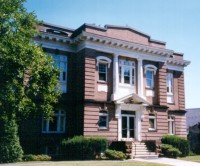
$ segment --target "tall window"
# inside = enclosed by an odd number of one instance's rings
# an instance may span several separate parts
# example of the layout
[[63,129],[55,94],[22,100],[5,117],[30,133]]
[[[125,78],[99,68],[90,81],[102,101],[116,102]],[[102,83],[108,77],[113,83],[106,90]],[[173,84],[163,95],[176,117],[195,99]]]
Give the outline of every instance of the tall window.
[[168,133],[173,135],[174,133],[175,135],[175,117],[170,115],[168,117]]
[[98,124],[100,129],[107,129],[108,127],[108,112],[104,110],[101,110],[99,113],[99,120]]
[[154,76],[156,73],[157,67],[156,67],[153,65],[149,64],[144,66],[145,70],[146,78],[146,87],[149,88],[153,89],[154,87]]
[[55,111],[54,116],[53,115],[52,120],[47,120],[43,119],[42,128],[42,132],[45,133],[64,133],[65,131],[66,115],[64,111],[58,110],[60,111]]
[[98,69],[99,73],[99,80],[101,81],[105,81],[106,83],[107,79],[107,64],[103,63],[99,63]]
[[67,57],[65,56],[57,55],[53,55],[53,59],[55,63],[56,66],[60,72],[60,74],[59,78],[60,88],[63,93],[66,93],[67,91]]
[[166,77],[167,83],[167,93],[169,94],[173,94],[173,73],[167,73],[167,79]]
[[119,82],[125,84],[135,85],[135,62],[123,60],[119,60]]
[[156,118],[155,114],[149,114],[149,130],[156,130]]
[[110,59],[107,57],[101,56],[99,56],[96,58],[97,62],[96,64],[98,68],[98,74],[99,78],[98,80],[103,82],[107,82],[108,68],[110,68],[111,59]]

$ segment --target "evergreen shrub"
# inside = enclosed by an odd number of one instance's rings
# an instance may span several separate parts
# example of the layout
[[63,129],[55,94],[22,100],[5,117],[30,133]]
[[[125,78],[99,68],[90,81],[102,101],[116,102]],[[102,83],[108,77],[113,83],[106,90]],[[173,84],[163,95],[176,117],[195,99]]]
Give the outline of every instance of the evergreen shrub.
[[189,142],[188,143],[187,139],[174,135],[167,135],[163,136],[161,140],[162,144],[167,144],[171,145],[176,148],[179,149],[182,154],[181,156],[185,156],[189,155],[189,149],[190,151]]
[[169,157],[176,158],[182,154],[179,150],[179,149],[176,148],[171,145],[165,144],[161,144],[160,146],[161,148],[161,152],[165,155],[163,156]]
[[98,137],[90,137],[90,138],[82,136],[76,136],[71,139],[64,139],[62,142],[62,149],[63,159],[74,160],[90,160],[94,159],[106,150],[108,146],[108,142],[106,138]]

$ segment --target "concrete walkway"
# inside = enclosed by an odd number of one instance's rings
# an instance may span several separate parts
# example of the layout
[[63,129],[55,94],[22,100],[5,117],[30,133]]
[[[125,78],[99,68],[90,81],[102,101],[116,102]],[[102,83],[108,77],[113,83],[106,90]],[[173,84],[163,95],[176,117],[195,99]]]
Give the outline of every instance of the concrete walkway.
[[174,166],[200,166],[200,163],[187,161],[175,159],[165,158],[159,158],[155,159],[133,159],[134,162],[134,160],[137,161],[151,162],[155,163],[166,164]]

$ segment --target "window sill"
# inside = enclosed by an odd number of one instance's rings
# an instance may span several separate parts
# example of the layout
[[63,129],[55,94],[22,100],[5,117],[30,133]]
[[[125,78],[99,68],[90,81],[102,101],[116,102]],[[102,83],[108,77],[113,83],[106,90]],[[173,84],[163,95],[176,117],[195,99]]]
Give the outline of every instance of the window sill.
[[133,84],[131,84],[119,83],[120,86],[129,87],[135,87],[135,85]]
[[101,127],[97,129],[99,130],[97,131],[109,131],[109,128],[105,127]]
[[153,87],[144,87],[148,90],[155,90],[155,88]]
[[97,81],[98,84],[108,84],[108,82],[106,81]]
[[151,132],[157,132],[157,129],[149,128],[148,131]]

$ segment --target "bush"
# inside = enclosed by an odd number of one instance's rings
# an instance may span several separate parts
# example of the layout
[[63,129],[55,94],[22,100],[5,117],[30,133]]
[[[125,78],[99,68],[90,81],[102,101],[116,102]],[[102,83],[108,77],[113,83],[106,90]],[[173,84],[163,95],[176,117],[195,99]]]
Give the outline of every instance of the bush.
[[156,150],[156,141],[150,140],[148,141],[146,141],[145,144],[148,150],[151,151],[155,152]]
[[7,163],[20,161],[22,160],[23,152],[19,141],[19,137],[17,133],[18,132],[18,128],[15,120],[9,117],[5,117],[0,120],[0,163]]
[[171,145],[176,148],[180,150],[182,154],[182,156],[187,156],[189,153],[189,148],[190,150],[189,146],[189,142],[184,138],[179,137],[175,135],[166,135],[162,137],[161,141],[163,144],[167,144]]
[[37,155],[27,154],[29,155],[24,155],[22,159],[24,160],[22,161],[50,161],[52,158],[50,156],[46,155]]
[[122,160],[126,159],[126,156],[123,152],[114,150],[107,149],[105,152],[105,156],[109,159],[114,160]]
[[110,144],[109,148],[110,150],[123,151],[121,152],[126,153],[126,142],[124,141],[114,141]]
[[108,141],[104,138],[98,137],[94,137],[88,138],[81,136],[77,136],[71,139],[66,139],[62,141],[62,147],[63,159],[80,160],[86,160],[94,159],[107,149]]
[[181,155],[181,151],[180,153],[179,149],[175,148],[171,145],[166,144],[162,144],[160,145],[161,149],[161,150],[164,155],[164,156],[169,157],[176,158]]

